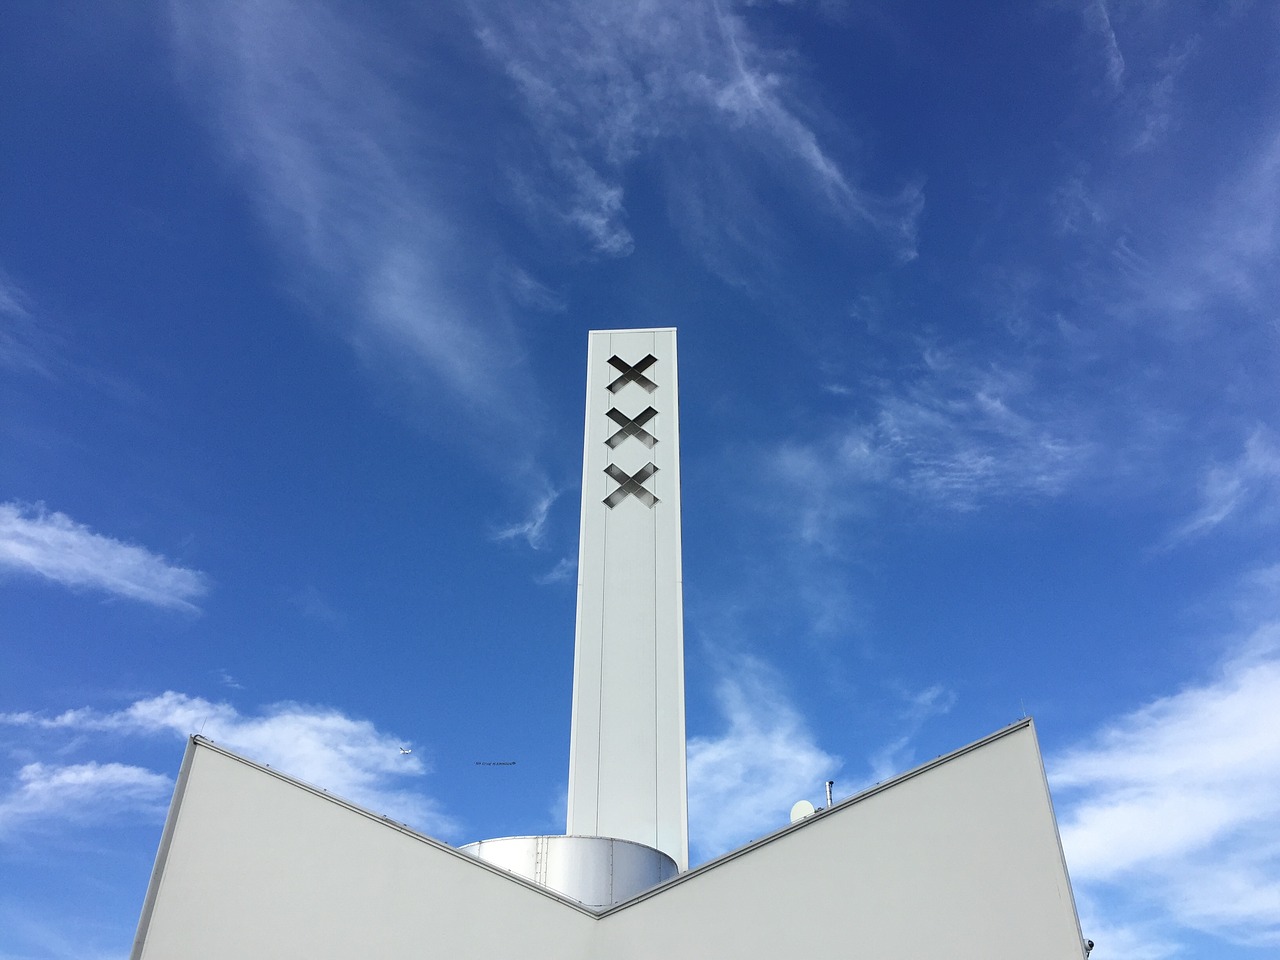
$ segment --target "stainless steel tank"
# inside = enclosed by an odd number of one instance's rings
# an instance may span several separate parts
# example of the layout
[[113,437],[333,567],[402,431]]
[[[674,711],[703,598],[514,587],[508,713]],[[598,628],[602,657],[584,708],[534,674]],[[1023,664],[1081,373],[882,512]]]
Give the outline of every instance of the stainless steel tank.
[[561,893],[590,907],[603,908],[623,901],[678,874],[676,860],[661,851],[633,841],[603,837],[579,836],[525,836],[482,840],[458,848],[470,855]]

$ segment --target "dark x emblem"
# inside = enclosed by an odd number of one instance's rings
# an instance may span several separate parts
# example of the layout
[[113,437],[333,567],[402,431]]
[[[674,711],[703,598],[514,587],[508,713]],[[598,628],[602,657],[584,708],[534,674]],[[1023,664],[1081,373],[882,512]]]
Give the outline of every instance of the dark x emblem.
[[608,446],[615,448],[628,437],[635,437],[651,449],[657,441],[655,437],[643,428],[658,412],[650,406],[633,418],[628,417],[615,408],[610,408],[606,415],[619,426],[618,430],[605,441]]
[[650,353],[633,366],[622,360],[616,355],[609,358],[608,363],[620,372],[619,376],[610,383],[607,388],[611,393],[615,393],[629,382],[633,382],[644,388],[647,392],[652,393],[656,388],[656,384],[643,373],[658,360]]
[[633,475],[629,475],[613,463],[609,465],[603,471],[619,484],[619,488],[602,501],[610,508],[615,507],[629,496],[633,495],[651,509],[659,499],[644,487],[643,483],[656,473],[658,468],[650,461]]

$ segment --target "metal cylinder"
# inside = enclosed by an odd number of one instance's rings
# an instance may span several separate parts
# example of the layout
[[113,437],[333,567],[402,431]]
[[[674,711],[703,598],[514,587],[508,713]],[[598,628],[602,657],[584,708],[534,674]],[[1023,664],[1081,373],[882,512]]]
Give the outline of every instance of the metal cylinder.
[[602,908],[624,901],[678,874],[677,862],[666,853],[636,842],[614,838],[579,836],[527,836],[490,839],[464,845],[459,849],[479,859],[538,883],[591,907]]

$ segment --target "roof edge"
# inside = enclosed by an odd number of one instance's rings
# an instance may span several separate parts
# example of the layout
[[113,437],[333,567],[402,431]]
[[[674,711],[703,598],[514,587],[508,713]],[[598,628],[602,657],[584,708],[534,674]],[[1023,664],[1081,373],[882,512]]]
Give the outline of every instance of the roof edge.
[[588,335],[597,334],[617,334],[640,333],[669,332],[674,332],[678,329],[673,326],[668,326],[664,327],[619,328],[592,329],[588,331]]
[[968,744],[866,789],[800,821],[792,823],[648,889],[625,901],[600,909],[595,909],[519,875],[490,864],[459,849],[415,830],[408,825],[367,809],[315,785],[248,758],[197,734],[191,735],[188,750],[192,759],[196,748],[208,749],[274,777],[404,834],[444,853],[467,862],[594,919],[603,919],[736,859],[812,824],[841,809],[849,807],[1025,728],[1030,728],[1035,734],[1033,717],[1027,716]]
[[262,772],[403,834],[437,850],[515,883],[593,918],[601,916],[599,911],[519,875],[488,863],[440,840],[419,832],[406,824],[368,809],[318,786],[241,755],[198,734],[192,734],[188,749],[193,757],[196,748],[207,749]]
[[1034,736],[1033,717],[1026,716],[996,731],[953,751],[872,786],[802,820],[787,825],[773,832],[726,853],[600,912],[602,918],[633,905],[727,863],[812,824],[839,810],[856,804],[1018,731],[1030,727]]

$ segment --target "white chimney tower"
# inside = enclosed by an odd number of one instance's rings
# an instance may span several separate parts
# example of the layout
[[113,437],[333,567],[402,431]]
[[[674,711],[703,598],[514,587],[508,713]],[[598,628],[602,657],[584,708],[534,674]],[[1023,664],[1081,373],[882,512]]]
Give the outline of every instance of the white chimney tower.
[[683,871],[688,867],[678,402],[675,329],[593,331],[589,335],[572,728],[568,792],[567,834],[630,839],[668,854]]
[[675,329],[665,328],[589,332],[572,724],[566,836],[512,837],[481,841],[462,847],[472,854],[595,907],[617,903],[688,868],[678,403]]

